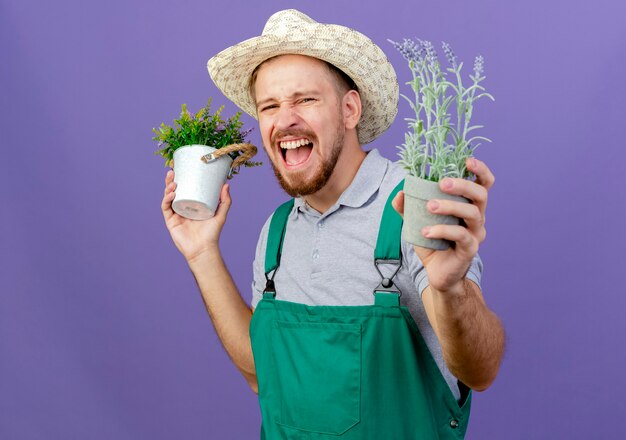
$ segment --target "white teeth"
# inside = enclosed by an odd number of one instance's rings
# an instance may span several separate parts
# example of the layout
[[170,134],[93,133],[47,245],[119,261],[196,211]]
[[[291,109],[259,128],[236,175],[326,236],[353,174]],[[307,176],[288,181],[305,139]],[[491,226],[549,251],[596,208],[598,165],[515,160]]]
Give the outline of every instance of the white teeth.
[[293,149],[298,148],[309,143],[310,143],[310,141],[306,139],[299,139],[301,140],[294,141],[290,141],[280,142],[280,147],[284,149]]

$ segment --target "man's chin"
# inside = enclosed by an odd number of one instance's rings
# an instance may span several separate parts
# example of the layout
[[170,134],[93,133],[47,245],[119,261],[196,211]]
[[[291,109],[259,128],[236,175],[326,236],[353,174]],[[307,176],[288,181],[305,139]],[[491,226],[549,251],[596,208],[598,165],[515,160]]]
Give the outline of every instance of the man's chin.
[[321,189],[326,183],[328,179],[323,179],[319,172],[313,177],[304,177],[304,173],[292,172],[287,176],[274,168],[276,177],[280,185],[287,194],[292,197],[299,197],[313,194]]
[[310,182],[299,182],[295,184],[288,183],[285,179],[278,179],[280,185],[287,194],[292,197],[297,197],[306,196],[317,192],[318,188],[311,186]]
[[332,156],[327,160],[321,160],[315,164],[310,163],[302,169],[294,170],[288,170],[283,162],[279,167],[272,161],[272,166],[275,175],[281,186],[286,193],[292,197],[297,197],[310,195],[319,191],[326,185],[334,171],[341,150],[340,146],[343,138],[339,138],[340,142],[336,144],[332,151]]

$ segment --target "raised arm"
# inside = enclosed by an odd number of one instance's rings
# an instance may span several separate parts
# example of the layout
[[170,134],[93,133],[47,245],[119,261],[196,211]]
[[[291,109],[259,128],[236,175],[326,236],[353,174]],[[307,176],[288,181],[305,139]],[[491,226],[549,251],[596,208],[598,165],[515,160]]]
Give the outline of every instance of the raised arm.
[[504,331],[498,318],[485,304],[480,288],[472,281],[465,278],[456,291],[437,291],[429,285],[422,294],[425,310],[441,344],[444,358],[450,372],[462,382],[474,390],[483,391],[489,387],[497,375],[504,348]]
[[198,286],[205,305],[218,336],[231,359],[243,375],[253,390],[257,393],[257,383],[249,333],[249,328],[252,312],[242,298],[222,258],[218,244],[220,235],[232,202],[227,183],[223,186],[220,196],[220,204],[213,218],[202,221],[189,220],[178,215],[172,209],[176,185],[173,171],[169,171],[166,176],[164,195],[161,206],[166,225],[176,246],[186,259]]
[[[459,380],[471,388],[480,391],[488,388],[496,377],[503,354],[505,337],[504,330],[497,316],[487,307],[480,288],[465,276],[486,234],[485,217],[488,190],[496,180],[488,167],[482,162],[475,159],[468,159],[467,166],[477,177],[476,182],[460,179],[446,178],[440,182],[440,187],[445,193],[464,196],[472,201],[468,204],[444,200],[431,200],[428,204],[429,211],[438,214],[453,215],[462,219],[466,225],[437,225],[421,231],[427,238],[442,238],[455,242],[455,247],[444,251],[436,251],[416,246],[413,246],[424,266],[430,283],[421,296],[430,322],[440,342],[444,358],[449,369]],[[394,200],[393,205],[399,213],[403,215],[404,195],[401,191]]]

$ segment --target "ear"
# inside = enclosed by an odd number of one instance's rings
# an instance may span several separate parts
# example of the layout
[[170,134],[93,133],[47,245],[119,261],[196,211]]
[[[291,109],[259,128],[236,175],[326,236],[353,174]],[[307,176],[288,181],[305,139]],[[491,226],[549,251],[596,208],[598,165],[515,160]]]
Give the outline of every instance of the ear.
[[349,90],[344,96],[342,102],[342,110],[344,118],[345,127],[348,129],[352,129],[356,128],[361,116],[362,111],[360,95],[356,90]]

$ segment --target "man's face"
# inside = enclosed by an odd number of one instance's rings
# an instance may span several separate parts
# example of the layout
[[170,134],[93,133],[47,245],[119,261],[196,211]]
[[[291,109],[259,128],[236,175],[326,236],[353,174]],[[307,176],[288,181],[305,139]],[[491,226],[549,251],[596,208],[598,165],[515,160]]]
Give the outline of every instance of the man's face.
[[283,55],[267,61],[259,68],[255,84],[255,91],[258,117],[263,144],[272,164],[275,174],[284,190],[292,197],[308,195],[319,191],[327,182],[332,174],[342,149],[345,131],[341,107],[342,103],[337,84],[325,63],[316,59],[299,55]]

